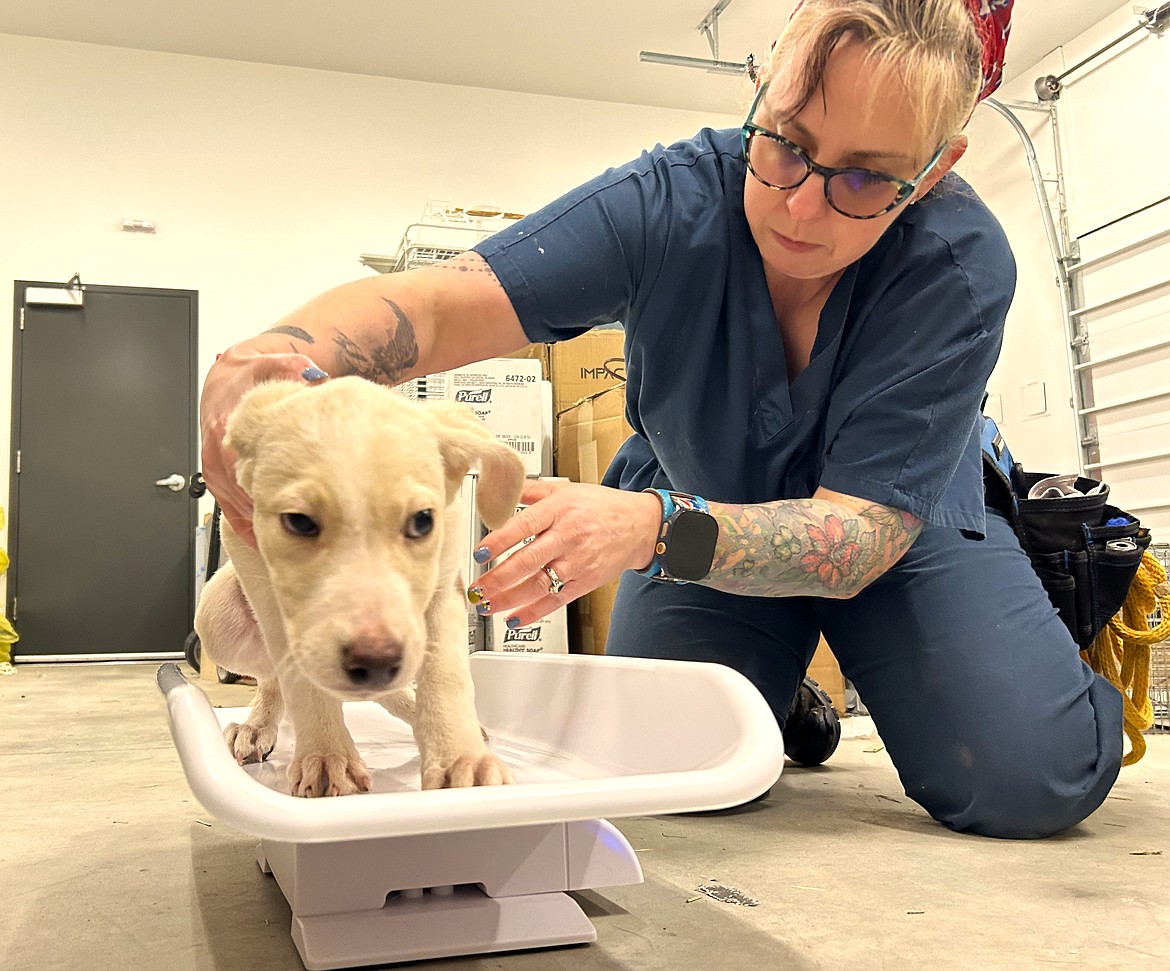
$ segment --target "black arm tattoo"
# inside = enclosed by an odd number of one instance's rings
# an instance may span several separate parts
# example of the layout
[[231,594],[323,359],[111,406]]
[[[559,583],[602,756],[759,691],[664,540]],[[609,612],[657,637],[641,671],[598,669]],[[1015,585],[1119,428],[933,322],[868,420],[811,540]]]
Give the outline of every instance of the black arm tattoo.
[[492,268],[487,263],[471,263],[461,262],[456,259],[451,259],[435,264],[434,269],[451,270],[466,273],[487,274],[502,290],[502,285]]
[[343,366],[343,373],[356,375],[375,382],[389,384],[399,383],[406,372],[418,362],[418,348],[413,324],[399,305],[386,297],[381,297],[394,312],[397,324],[387,329],[385,343],[366,350],[339,330],[333,341],[339,349]]
[[281,334],[295,338],[309,344],[314,344],[315,340],[311,334],[301,328],[289,325],[277,325],[264,332],[268,333]]
[[921,532],[922,524],[916,516],[872,502],[855,509],[841,503],[818,499],[795,499],[756,505],[711,504],[711,510],[720,528],[715,560],[705,584],[735,594],[754,596],[815,596],[838,599],[852,597],[897,562]]

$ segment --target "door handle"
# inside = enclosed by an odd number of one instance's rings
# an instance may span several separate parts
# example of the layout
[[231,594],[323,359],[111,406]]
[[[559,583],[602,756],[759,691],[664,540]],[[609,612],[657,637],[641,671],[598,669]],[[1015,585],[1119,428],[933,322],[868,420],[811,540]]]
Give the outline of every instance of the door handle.
[[186,486],[186,478],[182,475],[178,473],[174,473],[164,479],[156,480],[154,485],[158,487],[165,487],[174,492],[181,492]]

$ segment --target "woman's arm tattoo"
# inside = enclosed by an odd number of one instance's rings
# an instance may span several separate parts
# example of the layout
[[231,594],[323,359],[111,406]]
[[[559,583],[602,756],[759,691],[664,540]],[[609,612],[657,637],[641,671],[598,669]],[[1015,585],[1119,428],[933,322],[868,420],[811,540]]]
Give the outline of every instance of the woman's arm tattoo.
[[281,334],[295,338],[311,345],[315,343],[313,336],[301,328],[289,325],[278,325],[268,329],[265,333]]
[[765,504],[741,505],[712,503],[711,511],[721,527],[713,567],[704,584],[727,592],[752,596],[814,596],[839,599],[852,597],[897,562],[921,532],[922,522],[911,514],[872,502],[854,509],[845,504],[819,499],[794,499]]
[[457,259],[450,259],[434,264],[434,269],[476,274],[485,274],[490,276],[502,290],[503,287],[493,269],[487,263],[476,263],[462,262]]
[[414,326],[400,306],[392,300],[382,297],[394,312],[396,324],[387,328],[385,342],[366,349],[338,329],[334,342],[338,348],[343,366],[342,373],[356,375],[378,383],[395,384],[418,362],[418,347],[416,342]]

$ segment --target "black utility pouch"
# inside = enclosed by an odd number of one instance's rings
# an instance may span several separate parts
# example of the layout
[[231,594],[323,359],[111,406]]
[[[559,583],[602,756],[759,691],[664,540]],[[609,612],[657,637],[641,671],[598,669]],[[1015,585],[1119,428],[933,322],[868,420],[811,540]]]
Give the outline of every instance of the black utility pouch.
[[1030,488],[1053,473],[1027,473],[1013,460],[993,421],[984,418],[984,484],[987,504],[1005,513],[1052,602],[1082,651],[1087,649],[1108,622],[1122,607],[1152,536],[1135,517],[1108,503],[1109,487],[1088,477],[1078,477],[1073,484],[1079,492],[1094,494],[1056,498],[1028,499]]

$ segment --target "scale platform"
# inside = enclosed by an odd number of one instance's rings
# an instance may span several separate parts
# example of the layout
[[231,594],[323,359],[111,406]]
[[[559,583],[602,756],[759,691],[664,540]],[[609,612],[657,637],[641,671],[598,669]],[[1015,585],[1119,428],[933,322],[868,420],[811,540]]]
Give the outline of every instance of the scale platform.
[[286,770],[294,747],[288,722],[266,763],[239,767],[222,739],[224,725],[246,719],[247,709],[214,709],[204,692],[171,663],[160,667],[156,681],[166,700],[171,730],[189,785],[199,802],[224,823],[258,837],[260,869],[274,875],[292,910],[292,937],[308,971],[593,942],[597,931],[567,891],[640,883],[642,872],[630,843],[604,818],[713,810],[744,803],[766,791],[780,775],[784,761],[782,737],[770,708],[749,681],[729,668],[714,664],[572,655],[518,655],[476,652],[470,658],[478,712],[495,752],[515,774],[516,785],[421,791],[419,762],[410,727],[370,701],[344,705],[346,723],[374,779],[372,792],[336,798],[301,799],[287,793]]

